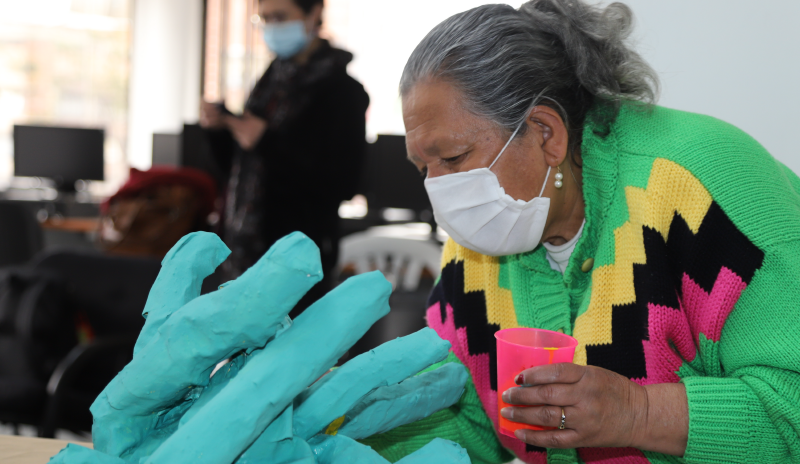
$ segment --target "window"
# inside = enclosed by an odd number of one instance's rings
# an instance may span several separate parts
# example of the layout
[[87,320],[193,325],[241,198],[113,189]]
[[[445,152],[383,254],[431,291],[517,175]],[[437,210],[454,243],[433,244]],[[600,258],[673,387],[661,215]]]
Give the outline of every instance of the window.
[[105,155],[105,182],[94,184],[92,190],[99,194],[112,193],[127,177],[126,144],[131,0],[40,0],[36,1],[0,0],[0,127],[0,190],[11,185],[13,173],[13,153],[12,130],[14,124],[48,124],[81,127],[100,127],[106,130]]
[[224,101],[228,109],[235,113],[242,112],[249,93],[272,59],[271,55],[262,41],[257,25],[257,0],[207,0],[204,84],[203,95],[208,102]]

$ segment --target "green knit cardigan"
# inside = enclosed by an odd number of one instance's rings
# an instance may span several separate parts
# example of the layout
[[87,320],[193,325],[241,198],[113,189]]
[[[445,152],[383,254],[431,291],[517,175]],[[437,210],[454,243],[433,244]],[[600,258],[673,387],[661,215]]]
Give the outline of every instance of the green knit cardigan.
[[[444,248],[442,274],[430,298],[427,323],[454,346],[447,362],[461,362],[469,369],[472,379],[459,403],[428,418],[364,441],[393,462],[440,436],[466,447],[474,463],[500,463],[516,456],[528,463],[602,462],[607,463],[685,462],[710,463],[753,462],[763,463],[800,462],[800,179],[744,132],[711,117],[657,107],[650,111],[625,106],[607,132],[587,122],[582,145],[586,226],[563,276],[550,268],[542,246],[528,253],[498,258],[480,255],[449,241]],[[686,386],[689,409],[689,440],[683,459],[629,448],[540,449],[497,433],[497,387],[494,331],[510,327],[533,327],[563,331],[579,339],[574,362],[605,367],[642,384],[681,382]]]

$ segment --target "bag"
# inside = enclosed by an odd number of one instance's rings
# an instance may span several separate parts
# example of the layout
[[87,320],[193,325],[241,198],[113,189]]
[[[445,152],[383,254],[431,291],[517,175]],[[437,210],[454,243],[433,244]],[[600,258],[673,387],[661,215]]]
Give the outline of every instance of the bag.
[[133,197],[121,198],[110,204],[106,212],[101,218],[101,225],[98,237],[99,244],[106,253],[125,255],[146,255],[163,257],[181,237],[198,229],[198,220],[200,207],[193,189],[180,185],[166,185],[151,188]]
[[206,218],[213,209],[216,193],[214,181],[205,173],[189,168],[154,167],[146,172],[131,168],[129,180],[101,206],[101,224],[97,239],[99,246],[108,253],[124,255],[144,255],[162,258],[180,238],[191,232],[207,228]]

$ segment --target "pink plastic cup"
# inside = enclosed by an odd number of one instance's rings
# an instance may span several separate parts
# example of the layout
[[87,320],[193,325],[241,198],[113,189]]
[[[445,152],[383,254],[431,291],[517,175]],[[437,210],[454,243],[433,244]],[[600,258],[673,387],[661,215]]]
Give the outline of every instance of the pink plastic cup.
[[[494,334],[497,341],[498,412],[509,405],[502,400],[502,395],[506,390],[518,386],[514,381],[520,373],[529,368],[542,365],[565,362],[572,362],[578,341],[574,338],[563,333],[540,329],[528,328],[514,328],[501,330]],[[519,429],[540,430],[552,429],[552,427],[543,427],[514,422],[499,416],[499,429],[502,434],[515,438],[514,432]]]

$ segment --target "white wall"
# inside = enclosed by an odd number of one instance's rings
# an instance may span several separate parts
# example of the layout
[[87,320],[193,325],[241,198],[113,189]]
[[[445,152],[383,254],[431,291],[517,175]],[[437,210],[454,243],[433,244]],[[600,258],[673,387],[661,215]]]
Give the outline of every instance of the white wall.
[[[326,0],[325,24],[335,45],[354,53],[354,59],[347,70],[364,85],[371,98],[367,128],[369,136],[380,134],[404,134],[398,86],[402,71],[408,58],[417,45],[433,27],[454,14],[489,2],[485,0],[406,0],[399,2],[384,0]],[[505,0],[516,8],[521,4],[521,0]]]
[[198,120],[201,74],[203,0],[134,0],[134,11],[131,69],[129,88],[129,107],[128,160],[133,167],[146,168],[151,164],[153,132],[180,132],[183,122]]
[[[637,18],[635,33],[637,48],[659,73],[664,86],[660,105],[712,115],[740,127],[758,140],[776,157],[800,174],[800,149],[792,138],[800,126],[800,26],[800,0],[763,0],[759,2],[736,0],[622,0],[632,8]],[[370,133],[404,133],[396,86],[408,55],[431,28],[454,13],[488,2],[484,0],[407,0],[401,4],[384,0],[327,0],[329,16],[326,20],[337,43],[354,52],[356,58],[350,67],[351,73],[364,83],[372,99],[368,129]],[[522,0],[504,0],[517,8]]]
[[800,26],[800,0],[764,0],[757,2],[738,0],[624,0],[633,10],[637,18],[636,30],[637,48],[660,75],[663,87],[661,105],[710,115],[734,124],[754,137],[782,162],[800,174],[800,145],[793,139],[800,128]]

